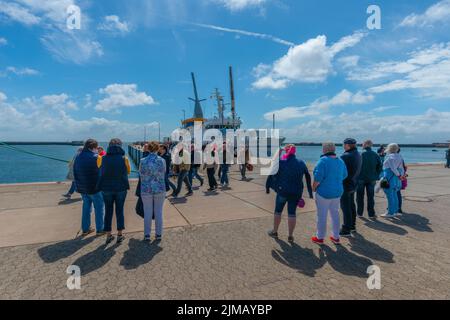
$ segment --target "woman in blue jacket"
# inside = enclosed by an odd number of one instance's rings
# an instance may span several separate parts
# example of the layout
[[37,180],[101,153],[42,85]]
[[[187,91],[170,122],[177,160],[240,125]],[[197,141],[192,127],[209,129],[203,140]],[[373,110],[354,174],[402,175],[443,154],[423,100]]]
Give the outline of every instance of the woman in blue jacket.
[[285,150],[286,154],[282,156],[279,162],[279,168],[276,174],[268,177],[266,185],[266,192],[270,194],[270,189],[274,189],[277,194],[275,206],[274,221],[274,227],[269,233],[270,237],[278,238],[278,231],[281,220],[281,216],[285,206],[288,205],[288,224],[289,234],[288,241],[293,243],[294,239],[293,234],[296,224],[296,212],[297,206],[303,195],[304,186],[303,181],[303,177],[305,177],[310,198],[313,198],[311,181],[311,177],[305,162],[296,158],[296,149],[294,145],[286,145]]

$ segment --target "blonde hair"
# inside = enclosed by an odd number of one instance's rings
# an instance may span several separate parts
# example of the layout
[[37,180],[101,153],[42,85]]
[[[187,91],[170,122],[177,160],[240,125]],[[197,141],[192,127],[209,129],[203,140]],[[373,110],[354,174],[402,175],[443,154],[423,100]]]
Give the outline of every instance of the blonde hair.
[[394,143],[392,143],[387,146],[386,153],[391,154],[398,153],[400,148],[398,144]]
[[335,144],[331,142],[326,142],[322,144],[323,149],[323,153],[326,154],[326,153],[335,152],[336,150]]
[[364,147],[368,148],[367,147],[371,148],[373,147],[373,143],[372,140],[367,140],[363,143],[363,147]]

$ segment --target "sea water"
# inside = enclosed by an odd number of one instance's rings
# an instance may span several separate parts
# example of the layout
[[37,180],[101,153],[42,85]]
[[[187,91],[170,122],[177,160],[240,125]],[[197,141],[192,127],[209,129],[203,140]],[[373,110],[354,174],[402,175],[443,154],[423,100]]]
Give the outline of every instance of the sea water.
[[[11,183],[44,182],[65,181],[69,166],[65,163],[39,157],[23,153],[0,146],[0,184]],[[442,163],[445,158],[445,149],[421,148],[415,148],[403,147],[401,153],[407,163]],[[71,160],[79,147],[75,146],[63,146],[47,145],[41,146],[27,145],[14,147],[32,152],[66,160]],[[322,151],[321,147],[311,146],[297,147],[297,156],[306,162],[312,164],[316,163],[320,156]],[[338,148],[337,153],[342,154],[343,148]],[[132,173],[130,177],[137,177],[137,173]],[[127,153],[128,147],[125,143],[124,149]],[[132,171],[137,169],[132,163]],[[101,146],[106,147],[102,142]]]

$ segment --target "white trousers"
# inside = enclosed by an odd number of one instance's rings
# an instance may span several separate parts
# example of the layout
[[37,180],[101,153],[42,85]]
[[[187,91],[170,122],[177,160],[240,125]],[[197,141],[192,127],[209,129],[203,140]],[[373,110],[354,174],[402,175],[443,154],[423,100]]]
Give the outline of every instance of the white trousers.
[[166,193],[154,194],[148,194],[142,193],[142,198],[144,209],[144,236],[151,236],[151,228],[153,213],[155,217],[155,227],[156,235],[162,236],[163,228],[163,209]]
[[328,214],[329,212],[332,224],[332,230],[334,239],[339,239],[340,223],[339,208],[340,210],[340,198],[330,199],[326,199],[322,197],[316,192],[315,198],[317,209],[317,239],[324,239],[326,235],[327,227],[327,222]]

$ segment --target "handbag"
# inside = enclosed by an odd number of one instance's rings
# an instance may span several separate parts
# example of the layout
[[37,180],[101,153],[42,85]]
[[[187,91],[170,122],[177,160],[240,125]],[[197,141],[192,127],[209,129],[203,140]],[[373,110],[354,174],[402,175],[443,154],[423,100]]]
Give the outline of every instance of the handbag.
[[304,199],[302,197],[298,202],[297,207],[300,208],[304,208],[306,204]]
[[390,187],[390,182],[394,175],[392,175],[390,179],[386,179],[384,176],[380,181],[380,187],[383,189],[389,189]]
[[247,164],[246,167],[247,170],[251,172],[252,170],[253,172],[254,168],[252,164]]
[[[135,209],[136,213],[136,214],[142,218],[144,218],[145,214],[144,207],[142,199],[142,197],[138,197],[138,201],[137,201]],[[152,220],[154,220],[155,219],[154,212],[153,215]]]

